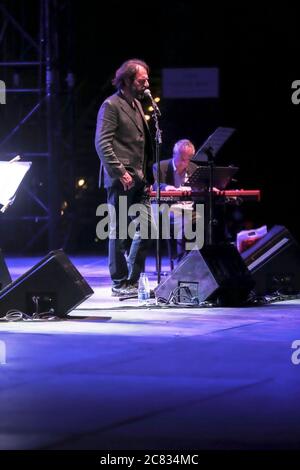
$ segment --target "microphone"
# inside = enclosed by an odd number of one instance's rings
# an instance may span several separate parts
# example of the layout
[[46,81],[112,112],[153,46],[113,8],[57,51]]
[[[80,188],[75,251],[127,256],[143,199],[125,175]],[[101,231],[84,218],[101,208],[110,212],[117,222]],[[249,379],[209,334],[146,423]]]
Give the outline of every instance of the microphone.
[[155,112],[157,112],[158,116],[161,116],[161,113],[157,104],[154,100],[151,93],[150,89],[149,88],[144,91],[144,96],[148,97],[151,101],[153,109],[154,107]]

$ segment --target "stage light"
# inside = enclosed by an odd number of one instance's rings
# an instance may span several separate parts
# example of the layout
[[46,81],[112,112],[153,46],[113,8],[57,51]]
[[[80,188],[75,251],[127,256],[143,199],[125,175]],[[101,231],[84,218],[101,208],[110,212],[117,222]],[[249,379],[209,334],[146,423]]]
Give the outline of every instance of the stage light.
[[160,102],[160,97],[155,97],[154,100],[156,103]]
[[145,119],[148,121],[149,121],[151,117],[149,115],[145,115]]
[[63,201],[61,205],[60,215],[63,216],[65,212],[65,211],[68,207],[68,203],[67,201]]
[[148,111],[152,112],[154,109],[152,106],[149,106],[148,109]]
[[85,178],[81,177],[79,179],[78,177],[76,184],[77,188],[81,188],[85,187],[86,183],[86,182]]

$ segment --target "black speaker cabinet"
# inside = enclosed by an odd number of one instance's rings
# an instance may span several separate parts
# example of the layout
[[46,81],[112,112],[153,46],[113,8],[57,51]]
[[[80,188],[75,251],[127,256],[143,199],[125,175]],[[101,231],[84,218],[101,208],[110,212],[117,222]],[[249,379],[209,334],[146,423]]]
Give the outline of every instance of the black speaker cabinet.
[[10,284],[12,280],[10,275],[1,249],[0,250],[0,292],[6,285]]
[[[161,298],[168,299],[171,293],[177,288],[181,288],[188,287],[194,297],[198,298],[200,302],[208,300],[216,301],[218,304],[226,306],[243,304],[247,299],[254,285],[251,275],[239,253],[233,245],[211,245],[203,247],[201,250],[193,250],[183,258],[179,265],[173,270],[169,276],[156,287],[155,294],[157,298]],[[182,301],[180,292],[184,293],[184,289],[179,289],[179,295],[178,299]]]
[[278,292],[284,294],[294,294],[300,292],[300,247],[285,226],[275,225],[267,234],[248,249],[242,253],[242,257],[251,273],[255,283],[255,291],[257,295],[265,295]]
[[8,311],[12,309],[16,309],[29,315],[35,313],[38,305],[38,309],[39,313],[53,309],[53,314],[59,317],[64,317],[78,305],[93,294],[93,290],[91,288],[62,250],[57,250],[50,253],[24,274],[3,289],[0,293],[0,317],[5,316]]

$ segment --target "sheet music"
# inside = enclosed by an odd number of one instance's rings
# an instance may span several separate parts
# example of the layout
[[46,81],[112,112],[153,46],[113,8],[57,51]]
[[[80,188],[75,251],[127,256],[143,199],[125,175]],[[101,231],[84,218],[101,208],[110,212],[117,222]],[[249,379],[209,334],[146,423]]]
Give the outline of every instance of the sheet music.
[[7,162],[0,161],[0,205],[7,206],[11,202],[15,195],[20,184],[31,166],[32,162],[19,162],[15,161]]
[[[227,187],[231,180],[238,170],[238,167],[229,166],[227,167],[214,167],[213,174],[213,186],[221,190],[225,189]],[[209,185],[210,171],[209,167],[203,166],[197,166],[197,168],[189,178],[186,184],[194,189],[203,190],[207,189]]]

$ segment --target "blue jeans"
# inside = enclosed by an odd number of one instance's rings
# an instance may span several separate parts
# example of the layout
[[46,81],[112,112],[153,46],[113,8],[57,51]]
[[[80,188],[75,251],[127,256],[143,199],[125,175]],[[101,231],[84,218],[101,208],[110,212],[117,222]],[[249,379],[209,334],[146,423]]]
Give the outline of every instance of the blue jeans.
[[[151,224],[153,223],[151,215],[151,206],[144,182],[138,182],[129,190],[125,191],[120,181],[107,189],[107,202],[109,205],[110,225],[109,248],[109,268],[110,274],[114,287],[121,287],[126,280],[132,283],[136,283],[140,277],[140,273],[144,270],[146,256],[148,249],[151,244]],[[128,214],[124,206],[126,202],[127,210],[134,204],[141,204],[142,211],[137,218]],[[144,237],[144,231],[141,227],[147,228],[148,237]],[[120,204],[120,197],[122,197],[122,204]],[[126,235],[127,230],[131,233]]]

